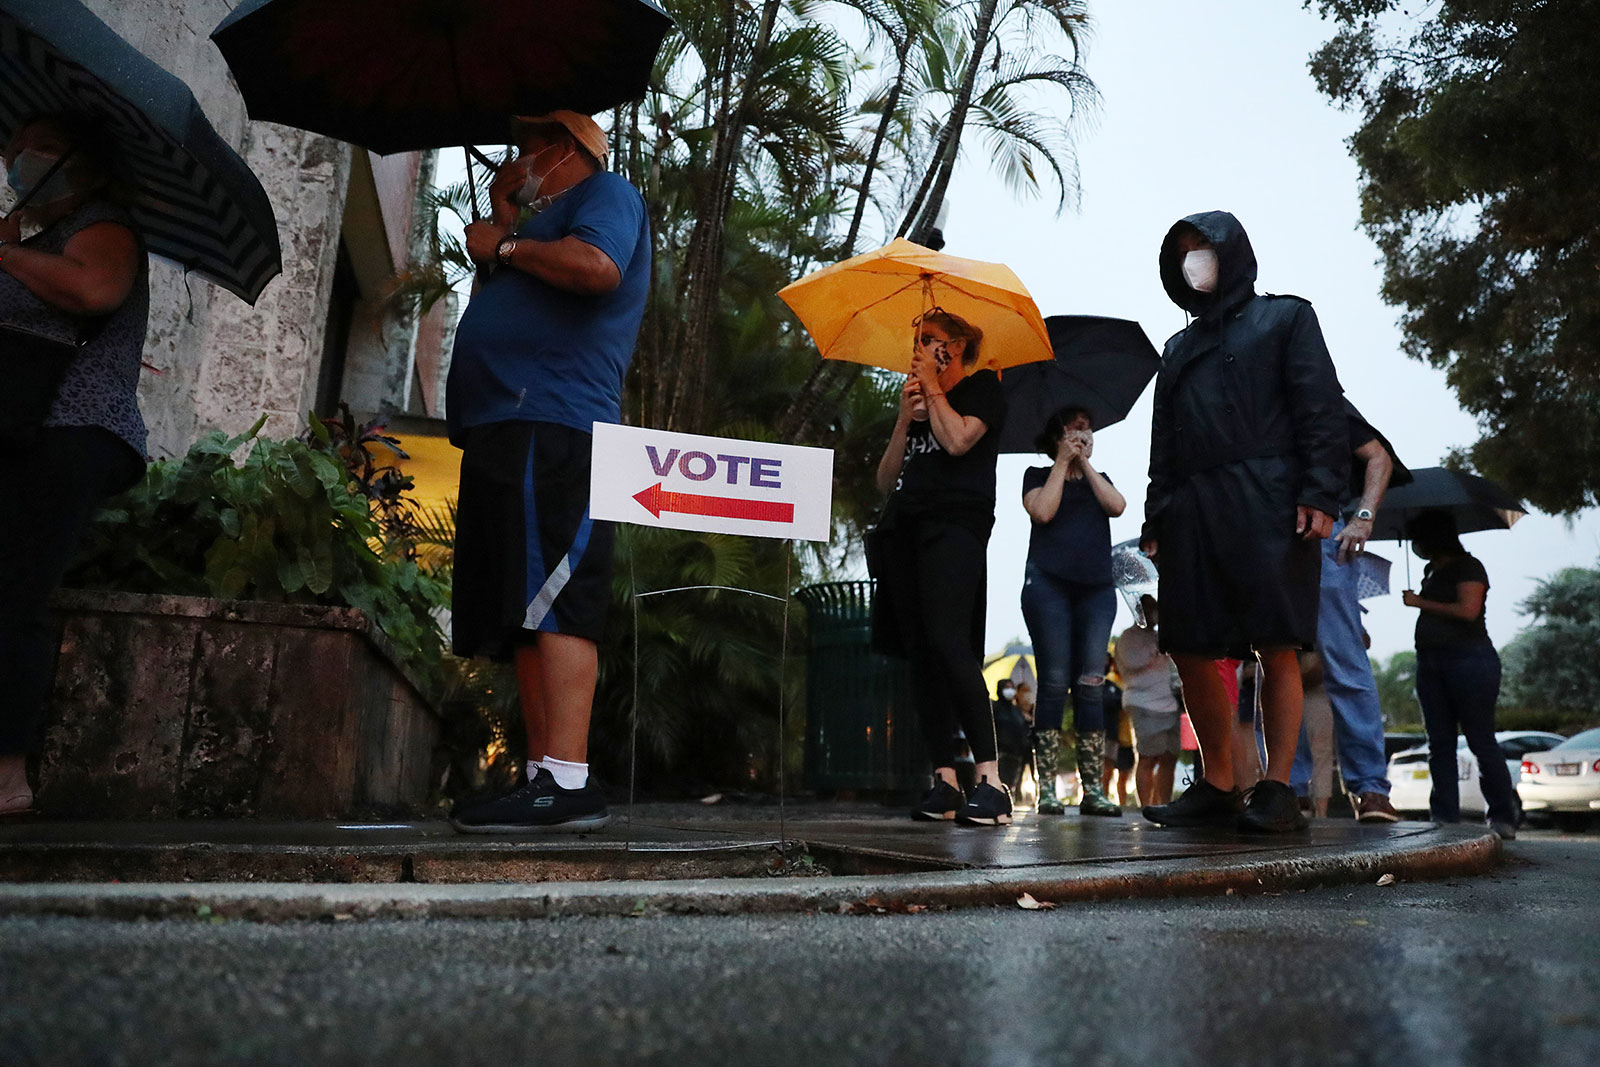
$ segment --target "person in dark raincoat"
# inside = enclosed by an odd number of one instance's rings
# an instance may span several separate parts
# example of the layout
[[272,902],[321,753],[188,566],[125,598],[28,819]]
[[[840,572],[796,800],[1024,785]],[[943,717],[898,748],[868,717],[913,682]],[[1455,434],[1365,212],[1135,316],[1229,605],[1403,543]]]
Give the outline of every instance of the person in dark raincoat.
[[[1243,829],[1283,832],[1306,825],[1288,780],[1299,731],[1302,697],[1296,651],[1312,647],[1317,633],[1321,547],[1343,502],[1350,452],[1341,388],[1313,309],[1303,298],[1256,294],[1257,263],[1247,235],[1235,216],[1222,211],[1186,217],[1168,230],[1159,255],[1160,277],[1170,298],[1196,319],[1166,343],[1155,393],[1149,488],[1141,546],[1160,568],[1161,647],[1177,664],[1204,761],[1204,777],[1172,804],[1144,808],[1145,817],[1164,825],[1238,825]],[[1246,803],[1234,778],[1230,746],[1232,714],[1214,659],[1260,658],[1268,767]]]

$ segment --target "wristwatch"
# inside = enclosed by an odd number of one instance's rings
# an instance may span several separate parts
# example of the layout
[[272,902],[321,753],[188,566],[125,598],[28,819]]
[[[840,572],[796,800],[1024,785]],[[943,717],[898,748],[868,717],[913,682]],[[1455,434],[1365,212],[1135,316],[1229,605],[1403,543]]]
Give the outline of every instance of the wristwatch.
[[518,238],[509,234],[498,242],[496,250],[496,258],[500,263],[509,265],[514,254]]
[[1357,510],[1354,516],[1355,520],[1372,521],[1374,518],[1374,513],[1371,509],[1363,507]]

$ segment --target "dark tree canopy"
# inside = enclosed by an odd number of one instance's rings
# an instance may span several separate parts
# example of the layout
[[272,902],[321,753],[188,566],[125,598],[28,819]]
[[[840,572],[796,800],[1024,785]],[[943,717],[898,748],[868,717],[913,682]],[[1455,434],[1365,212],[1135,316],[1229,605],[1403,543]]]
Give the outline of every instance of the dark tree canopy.
[[1600,720],[1600,662],[1595,655],[1600,646],[1600,569],[1568,568],[1543,581],[1520,607],[1535,620],[1504,651],[1506,696],[1514,703],[1555,712],[1565,723],[1588,724]]
[[1583,0],[1313,0],[1339,32],[1310,59],[1318,89],[1363,120],[1348,144],[1362,172],[1362,223],[1384,254],[1384,300],[1402,308],[1407,354],[1443,369],[1463,408],[1479,419],[1481,439],[1453,457],[1507,486],[1544,511],[1570,513],[1600,501],[1600,6]]

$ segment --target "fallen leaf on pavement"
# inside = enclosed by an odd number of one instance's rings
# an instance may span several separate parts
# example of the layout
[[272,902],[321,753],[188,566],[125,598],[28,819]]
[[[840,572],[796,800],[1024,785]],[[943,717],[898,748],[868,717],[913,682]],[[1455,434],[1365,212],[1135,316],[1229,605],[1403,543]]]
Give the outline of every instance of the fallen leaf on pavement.
[[1385,886],[1392,885],[1395,881],[1395,876],[1391,873],[1385,873],[1377,880],[1376,885],[1381,886]]
[[1030,893],[1024,892],[1017,900],[1017,905],[1024,910],[1047,910],[1057,907],[1055,902],[1042,902],[1034,898]]

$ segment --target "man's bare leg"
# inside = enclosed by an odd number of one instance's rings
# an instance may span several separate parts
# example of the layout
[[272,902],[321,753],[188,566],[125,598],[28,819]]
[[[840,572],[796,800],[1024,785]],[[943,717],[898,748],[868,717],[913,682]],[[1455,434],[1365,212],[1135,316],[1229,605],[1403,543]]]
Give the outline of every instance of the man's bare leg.
[[1235,775],[1232,759],[1232,723],[1235,715],[1228,705],[1227,693],[1213,659],[1200,655],[1176,652],[1172,657],[1178,669],[1184,688],[1184,703],[1194,727],[1204,763],[1204,781],[1225,792],[1231,792],[1235,787]]
[[1289,784],[1291,767],[1298,741],[1303,707],[1303,690],[1296,652],[1292,649],[1261,652],[1262,670],[1263,729],[1267,753],[1267,766],[1264,777],[1285,785]]
[[542,684],[545,739],[545,755],[571,763],[587,763],[587,744],[592,706],[597,680],[598,658],[596,642],[567,634],[541,633],[537,638],[539,676]]
[[1237,779],[1247,787],[1263,777],[1255,726],[1254,722],[1239,722],[1235,717],[1232,733],[1232,757]]
[[536,761],[548,754],[549,736],[539,646],[531,641],[517,647],[514,657],[514,664],[518,687],[519,701],[525,726],[527,743],[527,756],[530,761]]
[[1139,755],[1136,767],[1135,779],[1140,806],[1150,806],[1165,803],[1165,800],[1160,799],[1155,789],[1156,771],[1159,757]]
[[1178,759],[1176,753],[1167,753],[1157,757],[1153,786],[1157,798],[1154,803],[1165,804],[1172,800],[1176,767]]

